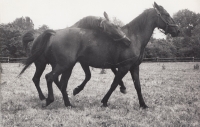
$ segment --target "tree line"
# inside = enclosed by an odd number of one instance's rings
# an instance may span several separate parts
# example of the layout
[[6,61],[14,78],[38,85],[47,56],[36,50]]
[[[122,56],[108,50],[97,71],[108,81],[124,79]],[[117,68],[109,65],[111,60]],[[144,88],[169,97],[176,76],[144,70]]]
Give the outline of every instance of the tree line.
[[178,25],[179,25],[181,32],[181,34],[177,37],[173,38],[169,35],[167,35],[166,39],[157,39],[151,38],[150,41],[147,46],[146,51],[145,57],[147,58],[158,57],[162,58],[177,57],[195,57],[200,58],[200,14],[198,13],[193,12],[187,9],[185,9],[179,11],[173,15],[173,18]]
[[26,55],[26,53],[23,48],[22,42],[22,38],[24,34],[28,31],[32,30],[32,31],[37,33],[41,33],[45,30],[49,28],[48,27],[47,25],[43,25],[37,29],[34,29],[34,24],[30,17],[23,17],[19,18],[16,18],[13,22],[6,24],[0,24],[0,43],[1,57],[10,57],[14,58],[25,57]]
[[[172,16],[176,23],[179,25],[181,32],[180,36],[178,37],[173,38],[169,35],[167,35],[166,39],[156,39],[152,37],[151,38],[145,50],[145,57],[148,58],[158,57],[162,58],[179,57],[195,57],[200,58],[200,14],[198,13],[193,12],[187,9],[184,9],[179,11]],[[13,22],[6,24],[0,24],[0,42],[1,56],[3,57],[7,57],[7,56],[15,58],[21,57],[25,57],[26,55],[22,45],[22,38],[23,34],[30,30],[33,30],[34,32],[41,33],[45,30],[48,29],[48,25],[43,25],[37,29],[34,29],[34,24],[30,17],[23,17],[15,19]],[[114,16],[113,21],[114,23],[120,26],[124,25],[120,20],[115,17]]]

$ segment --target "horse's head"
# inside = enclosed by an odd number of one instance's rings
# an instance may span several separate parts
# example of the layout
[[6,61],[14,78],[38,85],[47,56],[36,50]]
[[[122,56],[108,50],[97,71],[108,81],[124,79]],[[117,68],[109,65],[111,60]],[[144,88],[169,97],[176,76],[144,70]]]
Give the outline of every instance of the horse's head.
[[103,30],[103,31],[109,35],[116,41],[123,41],[127,44],[130,44],[131,41],[130,40],[121,29],[120,27],[110,22],[109,18],[106,12],[104,12],[104,14],[105,20],[102,20],[100,24],[100,26]]
[[154,1],[154,5],[153,5],[156,11],[158,18],[157,23],[157,27],[162,29],[166,32],[163,33],[168,34],[168,33],[171,34],[172,37],[178,36],[178,35],[180,32],[178,26],[173,19],[165,9],[161,6],[157,5],[156,1],[155,3]]

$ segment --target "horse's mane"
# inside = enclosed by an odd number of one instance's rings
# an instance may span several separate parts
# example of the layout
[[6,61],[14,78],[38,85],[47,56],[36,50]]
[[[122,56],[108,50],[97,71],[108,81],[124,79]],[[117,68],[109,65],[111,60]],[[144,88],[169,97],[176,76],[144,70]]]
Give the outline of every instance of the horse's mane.
[[139,31],[143,31],[144,29],[144,27],[146,24],[147,23],[150,12],[151,12],[155,9],[150,8],[150,9],[143,10],[145,11],[142,13],[134,19],[129,23],[122,27],[124,28],[128,28],[130,33],[134,33]]
[[103,19],[104,18],[92,16],[88,16],[86,17],[85,17],[81,19],[72,26],[70,27],[75,27],[87,29],[92,29],[99,30],[100,24]]

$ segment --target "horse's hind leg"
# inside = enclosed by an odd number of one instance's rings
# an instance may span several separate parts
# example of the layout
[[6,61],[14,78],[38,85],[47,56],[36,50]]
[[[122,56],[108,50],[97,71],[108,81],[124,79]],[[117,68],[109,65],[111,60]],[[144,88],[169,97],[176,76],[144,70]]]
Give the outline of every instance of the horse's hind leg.
[[48,92],[48,98],[46,100],[46,105],[43,105],[44,107],[49,105],[50,104],[54,101],[54,97],[53,92],[52,84],[55,79],[59,77],[58,76],[65,70],[65,68],[59,65],[56,65],[56,66],[50,73],[46,74],[45,79],[46,77]]
[[[126,94],[127,92],[126,93],[126,88],[122,80],[119,81],[120,89],[121,93]],[[116,68],[111,68],[112,72],[116,75],[117,71]]]
[[60,77],[58,77],[54,79],[54,82],[59,89],[61,90],[61,86],[58,78]]
[[81,64],[82,67],[85,73],[85,79],[82,83],[82,84],[77,87],[73,90],[73,94],[74,96],[84,89],[84,88],[86,84],[91,78],[91,73],[88,65]]
[[[55,77],[54,80],[54,82],[59,89],[61,90],[61,86],[59,81],[59,77]],[[52,68],[52,71],[55,67],[55,64],[51,64]]]
[[53,81],[55,81],[56,77],[57,79],[59,75],[62,74],[62,75],[59,85],[60,83],[60,89],[63,95],[64,100],[65,102],[65,106],[71,106],[70,102],[69,101],[67,93],[66,94],[67,83],[72,71],[73,66],[68,66],[73,64],[66,64],[63,66],[62,66],[58,64],[56,66],[50,73],[46,74],[46,78],[48,90],[48,98],[46,100],[46,105],[44,105],[44,107],[47,106],[53,102],[54,100],[53,90],[52,85]]
[[63,72],[61,78],[60,83],[62,87],[61,92],[62,93],[64,102],[66,107],[71,106],[72,106],[70,103],[67,92],[66,90],[67,90],[68,81],[71,75],[72,71],[73,68],[71,68],[67,69],[64,73]]
[[34,83],[38,92],[40,100],[44,100],[45,98],[45,97],[42,92],[40,86],[40,78],[46,66],[46,64],[44,63],[35,63],[36,69],[34,76],[32,79],[32,80]]

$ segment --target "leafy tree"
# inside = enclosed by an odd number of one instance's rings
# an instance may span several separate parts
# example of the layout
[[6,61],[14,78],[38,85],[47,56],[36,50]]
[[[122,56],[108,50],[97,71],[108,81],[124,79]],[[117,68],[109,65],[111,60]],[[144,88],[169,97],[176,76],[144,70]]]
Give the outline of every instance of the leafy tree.
[[7,24],[9,25],[1,25],[0,28],[0,35],[1,51],[1,55],[5,56],[9,56],[16,57],[19,55],[23,54],[24,53],[20,51],[21,43],[21,35],[20,31],[15,28],[12,24]]
[[199,23],[200,25],[200,14],[196,14],[196,13],[191,11],[187,9],[182,10],[178,11],[176,14],[175,13],[173,17],[176,23],[178,23],[178,25],[180,26],[182,33],[183,31],[183,36],[187,36],[191,37],[192,35],[192,31]]
[[162,57],[166,58],[170,57],[174,57],[176,55],[174,55],[176,51],[176,49],[172,42],[169,42],[168,40],[168,42],[164,39],[156,39],[152,38],[151,41],[152,42],[149,42],[147,46],[145,52],[146,50],[145,54],[146,58],[159,57],[163,58]]
[[[199,24],[195,26],[195,27],[191,32],[193,37],[195,37],[200,38],[200,22]],[[199,15],[199,17],[200,17],[200,16]]]
[[50,28],[46,25],[43,25],[36,30],[40,33],[41,33]]
[[25,31],[30,30],[34,29],[34,25],[31,19],[29,18],[31,17],[24,17],[26,18],[22,17],[20,18],[15,19],[15,21],[13,21],[12,26],[13,24],[16,28],[19,27],[18,29],[21,30],[27,30]]
[[29,17],[21,17],[16,19],[11,23],[5,24],[1,24],[0,27],[0,36],[1,50],[1,54],[2,56],[19,57],[25,56],[25,51],[24,53],[21,41],[21,38],[24,33],[29,30],[33,30],[34,25],[32,21]]
[[172,39],[177,49],[177,53],[176,56],[181,57],[200,57],[200,54],[198,53],[200,50],[200,14],[196,14],[196,13],[186,9],[178,11],[174,16],[174,19],[179,25],[181,29],[182,34],[177,38],[172,38],[169,36],[168,35],[167,40]]

